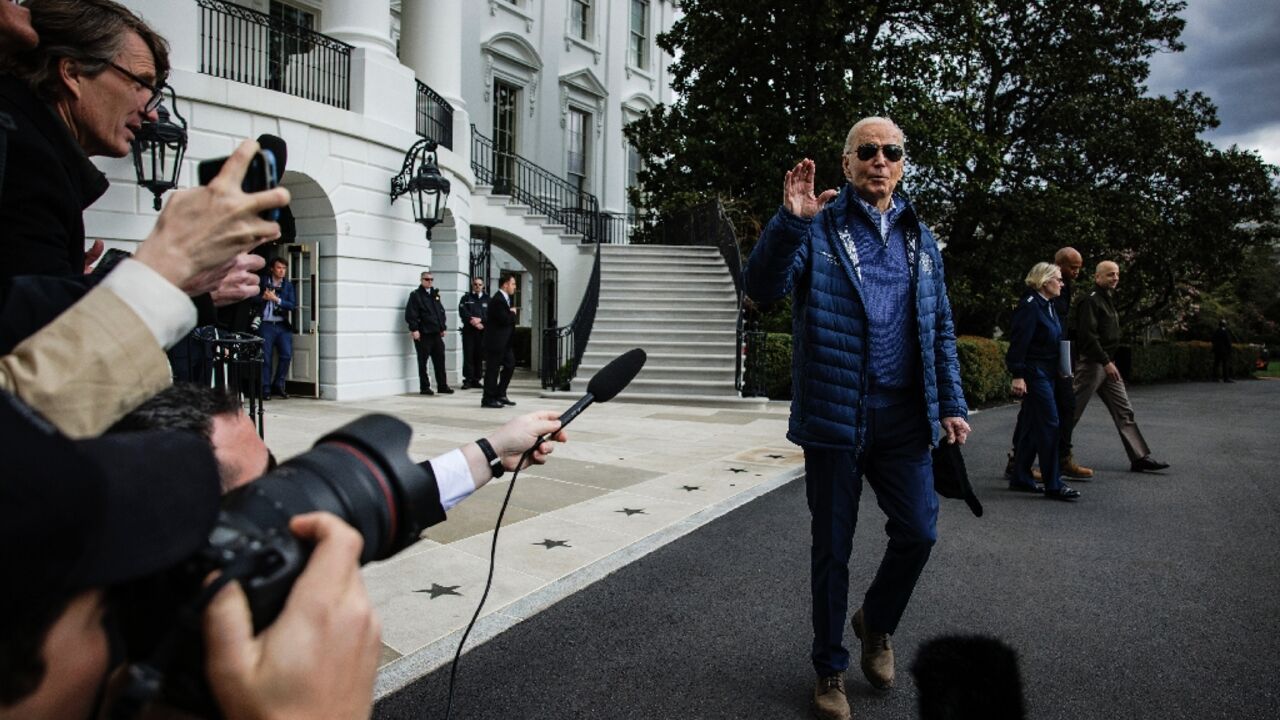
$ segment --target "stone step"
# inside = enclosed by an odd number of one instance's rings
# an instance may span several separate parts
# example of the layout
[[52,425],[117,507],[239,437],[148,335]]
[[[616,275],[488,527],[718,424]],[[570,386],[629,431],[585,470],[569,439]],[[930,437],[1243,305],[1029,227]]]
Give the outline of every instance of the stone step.
[[699,307],[694,311],[689,304],[662,303],[610,300],[602,299],[597,311],[596,320],[619,318],[635,318],[656,316],[689,317],[695,316],[704,320],[723,320],[736,326],[737,314],[736,306],[726,306],[722,309]]
[[[651,364],[657,366],[714,368],[734,370],[736,360],[733,353],[721,353],[713,355],[704,355],[696,353],[651,352],[647,351],[646,369]],[[612,352],[594,352],[589,348],[584,354],[579,372],[589,371],[593,374],[624,351]]]
[[[719,367],[660,366],[647,362],[637,376],[638,379],[657,380],[685,380],[705,382],[733,383],[736,369],[732,363]],[[588,380],[598,372],[602,366],[589,366],[584,363],[578,370],[577,378]]]
[[606,254],[602,256],[602,269],[606,271],[628,271],[659,270],[674,267],[685,269],[693,269],[713,271],[728,275],[726,267],[719,256],[712,257],[694,256],[677,256],[673,257],[663,256],[626,256],[622,257]]
[[719,260],[723,262],[722,257],[717,249],[713,248],[658,246],[633,246],[603,245],[602,250],[604,261],[626,262],[659,261],[677,258],[695,260]]
[[667,328],[675,330],[704,331],[720,331],[730,328],[736,333],[736,323],[727,324],[723,321],[703,319],[698,313],[692,313],[689,318],[676,318],[656,314],[648,316],[622,318],[618,317],[603,318],[598,315],[595,323],[593,333],[597,330],[631,330],[639,332],[649,331],[653,328]]
[[632,329],[610,329],[594,328],[590,340],[604,342],[629,342],[638,347],[642,347],[655,341],[690,342],[735,343],[737,335],[735,328],[723,329],[710,331],[679,329],[673,329],[662,327],[655,327],[647,331],[639,331]]
[[659,273],[666,274],[670,277],[678,276],[682,278],[720,278],[731,279],[730,275],[722,264],[718,267],[710,265],[686,265],[680,262],[658,263],[647,263],[643,265],[633,265],[612,261],[606,261],[602,259],[602,277],[606,274],[619,280],[627,277],[638,278],[645,278]]
[[600,293],[600,302],[615,304],[642,304],[651,303],[664,304],[687,303],[697,303],[697,308],[686,305],[685,312],[699,312],[705,309],[737,309],[737,297],[735,293],[697,288],[681,290],[656,288],[651,290],[628,289],[604,290]]
[[[732,409],[741,411],[762,412],[769,408],[768,398],[745,398],[734,396],[716,396],[684,395],[672,393],[658,394],[641,393],[631,394],[624,390],[611,401],[660,405],[674,405]],[[578,389],[579,381],[574,379],[574,392],[543,391],[539,397],[574,402],[582,396]]]
[[601,286],[602,290],[629,291],[641,291],[646,290],[680,292],[702,290],[710,292],[727,293],[736,296],[736,292],[733,284],[727,277],[722,279],[706,281],[696,281],[680,278],[655,276],[645,279],[618,279],[602,278]]
[[644,349],[646,353],[705,353],[713,356],[722,355],[733,359],[736,345],[732,339],[715,342],[683,341],[660,339],[647,340],[640,343],[630,340],[597,339],[592,337],[589,343],[594,351],[614,356],[636,347]]

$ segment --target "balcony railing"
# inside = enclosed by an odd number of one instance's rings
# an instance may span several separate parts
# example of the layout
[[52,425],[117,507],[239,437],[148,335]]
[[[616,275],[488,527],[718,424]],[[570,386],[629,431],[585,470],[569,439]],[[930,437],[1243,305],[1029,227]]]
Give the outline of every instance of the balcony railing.
[[345,109],[351,104],[349,84],[352,46],[299,25],[280,21],[266,14],[223,0],[196,0],[201,12],[200,73],[281,92]]
[[558,224],[564,225],[569,232],[581,234],[586,242],[598,242],[602,234],[598,200],[594,195],[580,190],[564,179],[516,154],[496,149],[492,140],[482,134],[472,125],[472,168],[479,182],[492,186],[494,194],[507,195]]
[[433,140],[440,146],[453,149],[453,108],[445,99],[421,81],[417,81],[416,118],[416,131],[419,136]]
[[611,244],[630,244],[637,241],[652,224],[654,220],[653,216],[643,213],[623,213],[615,214],[606,212],[601,215],[601,242]]

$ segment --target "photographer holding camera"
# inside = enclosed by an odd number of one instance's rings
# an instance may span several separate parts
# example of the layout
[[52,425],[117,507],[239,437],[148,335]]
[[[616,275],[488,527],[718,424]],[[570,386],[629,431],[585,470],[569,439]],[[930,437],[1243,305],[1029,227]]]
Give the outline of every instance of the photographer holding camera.
[[[282,543],[267,525],[282,521],[293,536],[311,546],[296,575],[281,581],[245,573],[235,560],[212,566],[240,579],[220,589],[203,610],[203,675],[220,712],[227,718],[276,716],[348,718],[369,716],[379,648],[379,628],[358,571],[359,563],[392,554],[416,540],[421,520],[443,521],[443,510],[470,493],[435,485],[431,463],[414,465],[403,456],[410,430],[400,423],[401,438],[384,441],[399,421],[371,416],[337,431],[315,449],[286,463],[293,470],[269,474],[219,506],[216,464],[207,442],[193,433],[158,431],[119,434],[73,443],[14,397],[0,392],[0,425],[11,429],[0,437],[0,452],[10,460],[10,476],[0,483],[0,554],[11,577],[25,579],[3,595],[0,611],[0,718],[85,718],[98,715],[112,665],[127,656],[133,662],[133,629],[121,620],[128,613],[126,585],[201,565],[200,559],[232,557],[263,538],[268,545]],[[545,434],[554,442],[567,440],[554,411],[516,417],[486,440],[502,468],[495,468],[477,443],[455,450],[465,462],[474,490],[497,472],[516,469],[524,450]],[[346,519],[366,528],[361,533],[329,513],[300,512],[284,518],[262,508],[324,502],[326,483],[346,485],[349,497],[376,481],[395,487],[393,507],[347,507]],[[404,531],[391,538],[374,535],[361,520],[384,511],[403,514]],[[355,477],[332,458],[357,452],[352,447],[368,452],[349,459],[348,467],[378,466],[388,472]],[[272,591],[283,591],[277,617],[262,622]],[[554,447],[546,441],[530,454],[529,463],[543,463]],[[167,601],[174,616],[188,599],[178,597]],[[227,541],[229,535],[253,536],[254,543]],[[181,586],[171,576],[158,588]],[[168,614],[141,614],[160,623]]]

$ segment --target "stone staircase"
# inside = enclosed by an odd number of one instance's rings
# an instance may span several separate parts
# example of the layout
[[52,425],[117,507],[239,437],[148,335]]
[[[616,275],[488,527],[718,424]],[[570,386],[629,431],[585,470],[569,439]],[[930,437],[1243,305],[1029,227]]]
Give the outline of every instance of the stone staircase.
[[618,399],[642,402],[666,402],[739,406],[758,402],[739,398],[735,385],[737,299],[732,278],[716,247],[643,245],[602,245],[600,300],[594,324],[574,385],[583,388],[592,376],[616,356],[636,346],[647,352],[646,366]]

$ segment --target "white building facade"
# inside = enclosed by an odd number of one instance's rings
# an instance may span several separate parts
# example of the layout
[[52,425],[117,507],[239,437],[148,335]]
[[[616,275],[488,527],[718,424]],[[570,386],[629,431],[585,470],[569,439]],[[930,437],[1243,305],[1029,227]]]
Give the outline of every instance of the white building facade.
[[[489,251],[489,276],[503,269],[521,270],[521,324],[532,328],[532,365],[538,366],[541,328],[567,324],[581,300],[592,266],[595,240],[614,231],[600,217],[623,216],[638,160],[623,136],[623,126],[649,108],[671,101],[667,57],[655,41],[675,20],[674,0],[162,0],[124,0],[170,43],[178,111],[188,123],[189,146],[179,185],[193,184],[197,162],[229,154],[241,139],[270,132],[288,142],[288,165],[281,183],[291,191],[298,236],[274,249],[289,260],[300,303],[289,384],[294,391],[340,401],[416,392],[415,355],[402,312],[422,270],[432,270],[452,326],[457,328],[456,305],[474,265]],[[131,160],[97,160],[113,182],[110,191],[86,212],[86,232],[127,250],[147,235],[156,217],[149,192],[137,186]],[[401,171],[407,150],[423,136],[439,142],[438,165],[452,186],[445,222],[433,229],[429,244],[404,198],[390,202],[390,179]],[[460,340],[454,331],[447,338],[450,381],[460,382]]]

